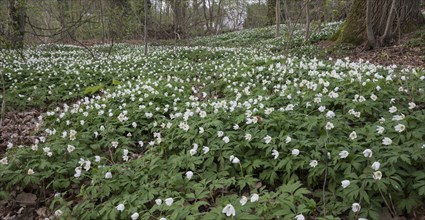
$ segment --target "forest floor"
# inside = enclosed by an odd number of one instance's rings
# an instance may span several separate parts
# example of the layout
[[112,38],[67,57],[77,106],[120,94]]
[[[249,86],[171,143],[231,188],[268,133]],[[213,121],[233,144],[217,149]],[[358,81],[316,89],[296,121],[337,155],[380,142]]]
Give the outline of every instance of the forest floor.
[[347,57],[351,60],[362,60],[381,65],[386,66],[394,65],[401,66],[420,67],[425,68],[425,27],[415,32],[404,35],[400,40],[400,41],[388,46],[371,50],[366,50],[364,45],[362,45],[355,47],[351,45],[338,45],[337,47],[333,41],[321,41],[317,43],[317,46],[326,51],[327,56],[335,58],[343,58]]
[[[343,45],[335,46],[333,42],[329,41],[320,41],[315,45],[324,50],[327,57],[338,58],[342,59],[348,57],[352,60],[362,60],[367,61],[385,66],[393,65],[402,66],[407,66],[425,68],[425,27],[419,31],[405,35],[397,44],[372,50],[365,50],[363,46],[354,47],[347,45]],[[0,127],[0,158],[2,158],[9,142],[25,145],[31,145],[34,138],[32,135],[37,132],[38,126],[41,122],[39,118],[40,112],[36,109],[20,112],[6,113],[3,127]],[[24,209],[14,210],[2,217],[10,217],[5,219],[24,219],[32,215],[30,218],[43,218],[51,215],[45,206],[37,204],[38,209]],[[16,196],[21,196],[23,201],[31,204],[36,200],[32,198],[35,194],[26,194],[22,193]],[[392,219],[385,210],[381,215],[381,219]],[[425,216],[425,207],[418,210],[417,216]],[[0,202],[1,208],[4,205]],[[5,210],[0,209],[0,213]]]

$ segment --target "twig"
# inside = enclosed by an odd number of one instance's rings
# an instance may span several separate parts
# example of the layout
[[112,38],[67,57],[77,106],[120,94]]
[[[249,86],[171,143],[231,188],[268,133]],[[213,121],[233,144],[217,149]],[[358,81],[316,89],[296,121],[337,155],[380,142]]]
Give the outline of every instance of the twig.
[[3,123],[5,115],[6,98],[5,79],[4,81],[3,70],[4,69],[0,68],[0,73],[2,84],[2,97],[1,112],[0,123],[0,127],[4,126],[3,125]]
[[396,214],[395,212],[389,204],[386,199],[381,190],[379,186],[378,185],[378,189],[380,193],[382,198],[383,198],[384,202],[388,208],[391,214],[394,218],[398,216]]

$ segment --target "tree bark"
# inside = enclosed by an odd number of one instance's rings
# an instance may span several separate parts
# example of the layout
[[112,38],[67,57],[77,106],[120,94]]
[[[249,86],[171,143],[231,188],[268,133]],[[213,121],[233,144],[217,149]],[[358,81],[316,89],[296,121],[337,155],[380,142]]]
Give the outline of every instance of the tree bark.
[[72,2],[67,0],[58,0],[59,21],[61,25],[61,30],[62,28],[63,32],[61,35],[61,39],[65,40],[63,41],[67,43],[68,43],[74,39],[75,37],[75,32],[74,28],[69,28],[71,27],[73,23],[72,18],[72,8],[71,6]]
[[25,29],[26,23],[26,1],[22,0],[9,0],[9,11],[11,32],[10,36],[11,48],[15,49],[19,49],[23,48],[24,44]]
[[147,25],[148,9],[148,0],[144,0],[144,55],[147,56],[148,54],[147,37],[148,29]]
[[[354,0],[352,7],[345,22],[334,38],[339,43],[349,43],[357,45],[366,43],[368,45],[372,47],[378,47],[387,45],[396,39],[396,32],[406,33],[415,30],[420,26],[424,24],[425,20],[420,10],[420,0],[398,0],[394,1],[384,0]],[[399,26],[400,30],[396,30]]]
[[310,31],[310,17],[309,2],[310,2],[309,0],[305,0],[305,4],[306,16],[306,30],[304,38],[304,42],[305,42],[309,39]]
[[276,12],[275,11],[276,17],[276,38],[280,37],[280,25],[281,21],[280,20],[281,16],[280,1],[281,0],[276,0],[276,4],[275,8]]
[[211,29],[209,20],[207,14],[206,0],[202,0],[203,7],[203,11],[205,22],[206,28],[208,33],[209,33]]

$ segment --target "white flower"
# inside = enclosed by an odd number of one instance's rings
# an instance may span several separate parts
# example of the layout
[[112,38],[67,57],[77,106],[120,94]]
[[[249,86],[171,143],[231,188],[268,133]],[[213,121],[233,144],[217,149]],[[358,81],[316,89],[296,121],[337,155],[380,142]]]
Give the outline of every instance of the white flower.
[[[234,156],[231,160],[231,161],[233,164],[237,164],[241,162],[240,161],[239,158],[235,157]],[[233,156],[233,155],[232,154],[232,156]]]
[[354,114],[353,115],[358,118],[360,118],[360,114],[362,113],[358,112],[354,112]]
[[367,149],[363,151],[363,155],[366,157],[372,157],[372,150],[368,149]]
[[168,220],[164,217],[162,217],[158,220]]
[[376,101],[378,97],[376,95],[372,94],[371,94],[370,98],[374,101]]
[[197,152],[198,146],[199,145],[195,143],[194,142],[193,147],[189,152],[191,156],[195,155]]
[[404,119],[405,117],[405,115],[403,114],[399,115],[394,115],[392,119],[394,121],[400,121]]
[[296,220],[305,220],[305,217],[301,214],[297,215],[295,217]]
[[321,112],[325,112],[323,111],[327,108],[325,106],[321,106],[317,109]]
[[290,143],[292,140],[293,139],[289,136],[288,135],[285,139],[285,143]]
[[251,196],[250,201],[251,203],[255,202],[259,200],[259,195],[255,193]]
[[224,134],[224,132],[222,131],[218,131],[217,134],[218,137],[222,137]]
[[378,134],[382,134],[385,130],[385,128],[381,126],[377,126],[376,130]]
[[374,163],[373,162],[371,166],[372,168],[373,169],[376,171],[379,170],[380,166],[380,162],[376,161]]
[[353,203],[352,206],[352,211],[355,212],[359,212],[361,208],[361,207],[359,203]]
[[318,165],[318,161],[316,160],[311,160],[309,164],[311,168],[312,166],[313,168],[317,166]]
[[410,110],[416,107],[416,104],[414,102],[410,102],[408,103],[409,107],[408,107]]
[[120,204],[117,206],[116,207],[117,210],[122,212],[125,208],[124,204]]
[[248,133],[246,134],[245,135],[245,140],[250,141],[252,139],[252,135]]
[[353,140],[357,138],[357,135],[355,131],[354,131],[350,133],[349,138]]
[[293,149],[292,151],[292,155],[296,156],[299,155],[300,151],[297,149]]
[[272,139],[271,136],[267,135],[264,139],[265,143],[268,144],[270,143]]
[[222,213],[226,214],[227,217],[234,216],[236,215],[234,207],[230,204],[228,204],[223,208]]
[[132,214],[131,217],[132,220],[137,220],[139,216],[140,215],[136,212]]
[[112,177],[112,173],[111,172],[107,172],[105,175],[106,180],[107,179],[111,179]]
[[225,136],[223,139],[223,140],[226,144],[229,143],[230,140],[229,137]]
[[397,132],[401,133],[402,132],[406,129],[406,126],[402,124],[399,124],[394,127],[394,128]]
[[4,158],[0,160],[0,164],[7,165],[8,165],[8,161],[7,157],[4,157]]
[[162,204],[162,200],[158,198],[158,199],[155,200],[155,202],[158,206]]
[[171,206],[172,205],[174,201],[173,198],[168,198],[164,200],[166,205],[169,206]]
[[241,197],[240,202],[242,206],[246,204],[248,200],[246,196],[242,196],[242,199]]
[[329,111],[326,113],[326,117],[329,118],[334,118],[335,117],[335,113],[333,111]]
[[392,140],[390,138],[386,137],[384,137],[383,141],[382,139],[382,144],[384,145],[388,145],[387,146],[392,144]]
[[348,157],[349,153],[348,151],[344,150],[339,153],[340,158],[344,158]]
[[279,157],[279,152],[277,150],[273,149],[272,152],[272,157],[273,155],[275,160],[276,159]]
[[187,179],[190,180],[193,176],[193,172],[191,171],[187,171],[186,174],[185,173]]
[[239,129],[239,125],[237,124],[236,123],[233,127],[234,130],[238,130]]
[[204,154],[208,153],[210,149],[208,148],[210,147],[204,146],[203,147],[203,152]]
[[101,157],[99,156],[95,156],[95,162],[100,162],[101,161]]
[[326,130],[330,130],[334,128],[334,124],[330,122],[327,122],[326,126],[325,127]]
[[393,106],[389,108],[389,112],[391,113],[395,113],[397,110],[398,109],[394,106]]
[[349,186],[350,185],[350,181],[348,180],[344,180],[340,182],[342,183],[341,184],[343,188],[345,188]]
[[67,151],[70,153],[75,150],[75,147],[71,145],[68,145],[67,147]]
[[377,171],[373,173],[373,178],[376,180],[380,180],[382,177],[382,172],[381,171]]
[[202,127],[197,128],[199,129],[199,133],[201,134],[204,133],[204,128]]
[[34,173],[33,169],[28,169],[27,174],[30,175],[34,174]]
[[116,141],[112,141],[114,142],[111,142],[112,147],[117,148],[118,144],[118,142]]
[[75,171],[74,177],[76,177],[77,178],[81,176],[81,167],[77,167],[76,166]]
[[56,210],[54,214],[57,218],[58,217],[62,215],[63,213],[64,212],[60,210]]

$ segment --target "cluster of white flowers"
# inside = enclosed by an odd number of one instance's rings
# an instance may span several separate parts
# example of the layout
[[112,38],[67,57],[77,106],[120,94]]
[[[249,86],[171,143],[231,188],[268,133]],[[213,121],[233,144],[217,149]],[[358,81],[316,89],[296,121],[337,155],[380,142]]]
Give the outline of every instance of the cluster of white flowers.
[[[208,71],[199,65],[199,74],[190,78],[175,74],[157,74],[162,71],[194,69],[195,67],[183,62],[176,65],[165,63],[145,62],[144,58],[134,55],[124,58],[117,57],[118,61],[126,62],[130,59],[146,63],[143,67],[129,65],[127,70],[145,72],[134,77],[124,76],[120,68],[99,66],[105,74],[118,73],[117,78],[122,78],[123,82],[113,88],[103,90],[101,95],[94,95],[86,97],[71,105],[65,104],[61,107],[46,112],[46,117],[51,123],[49,128],[44,129],[44,137],[38,137],[43,156],[60,156],[56,148],[48,142],[60,139],[62,151],[77,158],[72,161],[76,165],[74,177],[80,177],[83,171],[90,171],[92,160],[103,165],[101,174],[106,179],[112,179],[114,169],[106,169],[111,162],[107,157],[118,158],[113,155],[86,155],[78,160],[80,153],[87,148],[79,139],[90,135],[90,141],[103,144],[109,150],[108,154],[122,153],[122,160],[127,161],[135,156],[138,149],[134,150],[133,146],[144,148],[164,144],[184,146],[184,153],[197,159],[214,155],[218,150],[217,145],[231,147],[237,142],[253,146],[257,144],[268,145],[267,156],[269,160],[278,160],[285,152],[295,161],[305,157],[310,169],[323,165],[321,160],[313,157],[307,159],[307,147],[297,143],[300,137],[290,131],[283,131],[278,135],[272,132],[257,133],[257,129],[274,117],[281,114],[289,118],[300,109],[323,118],[319,125],[330,137],[333,132],[343,131],[343,137],[355,144],[367,138],[361,127],[357,126],[369,113],[361,107],[373,103],[386,102],[384,111],[372,129],[376,129],[378,140],[386,149],[397,145],[399,141],[391,132],[402,135],[408,131],[406,118],[417,106],[412,100],[404,103],[399,100],[387,100],[378,83],[406,78],[396,73],[392,67],[379,67],[372,64],[350,62],[348,59],[328,63],[315,59],[300,58],[282,55],[271,57],[265,52],[259,51],[219,48],[214,51],[232,54],[234,59],[214,63],[214,71]],[[337,161],[345,161],[362,154],[367,160],[372,162],[373,178],[379,181],[383,176],[380,163],[372,158],[372,148],[355,151],[347,147],[339,150]],[[200,137],[207,139],[218,138],[218,143],[203,142],[196,139],[197,144],[192,142],[170,143],[170,133],[165,131],[172,128],[187,135],[193,132]],[[239,114],[243,117],[234,120],[230,117],[228,127],[212,126],[204,122],[227,113]],[[357,91],[358,94],[345,94],[343,82],[357,83],[362,86],[372,85],[373,93],[369,93]],[[246,65],[245,61],[256,62],[265,60],[271,61],[250,71],[240,71],[233,63]],[[223,154],[230,157],[228,164],[242,167],[246,161],[243,155],[235,152]],[[208,92],[207,85],[225,81],[225,96],[212,92]],[[195,169],[190,170],[186,168],[183,175],[187,181],[194,181],[200,176]],[[349,99],[348,103],[342,110],[329,104],[340,98]],[[64,74],[83,78],[79,68],[67,67]],[[235,216],[235,208],[230,203],[222,209],[227,216]],[[155,54],[160,57],[179,51],[164,49]],[[92,85],[79,79],[73,85],[83,88]],[[349,187],[351,182],[346,176],[340,183],[343,188]],[[346,128],[342,117],[346,117],[354,126]],[[170,207],[175,201],[171,198],[166,198],[164,203]],[[360,204],[354,203],[351,208],[355,212],[360,211]],[[0,160],[0,165],[9,165],[8,157]],[[124,204],[117,204],[116,209],[122,212],[125,208]],[[240,204],[245,205],[249,198],[243,195]],[[38,142],[30,147],[35,151],[39,151]],[[34,175],[34,170],[27,167],[27,175]],[[258,200],[258,194],[252,194],[251,202]],[[96,61],[86,61],[78,59],[80,63],[91,64]],[[399,91],[404,93],[409,88],[403,85]],[[87,133],[93,122],[97,123],[96,127]],[[68,92],[77,93],[81,90],[72,88]],[[140,215],[136,212],[130,218],[137,219]],[[295,219],[304,219],[304,215],[298,214]],[[342,85],[333,85],[334,80],[340,81]],[[161,205],[163,200],[157,198],[156,204]],[[58,87],[59,83],[48,88],[53,90]],[[114,171],[114,180],[121,174]],[[194,48],[179,48],[180,52]],[[147,128],[149,135],[141,135]],[[8,143],[7,147],[12,148],[14,143]],[[77,66],[77,62],[67,61]],[[307,73],[302,77],[297,73]],[[162,98],[164,102],[155,101]],[[380,152],[374,151],[376,157]],[[390,74],[383,74],[386,70]],[[332,158],[329,151],[328,158]],[[219,119],[223,122],[228,119]]]

